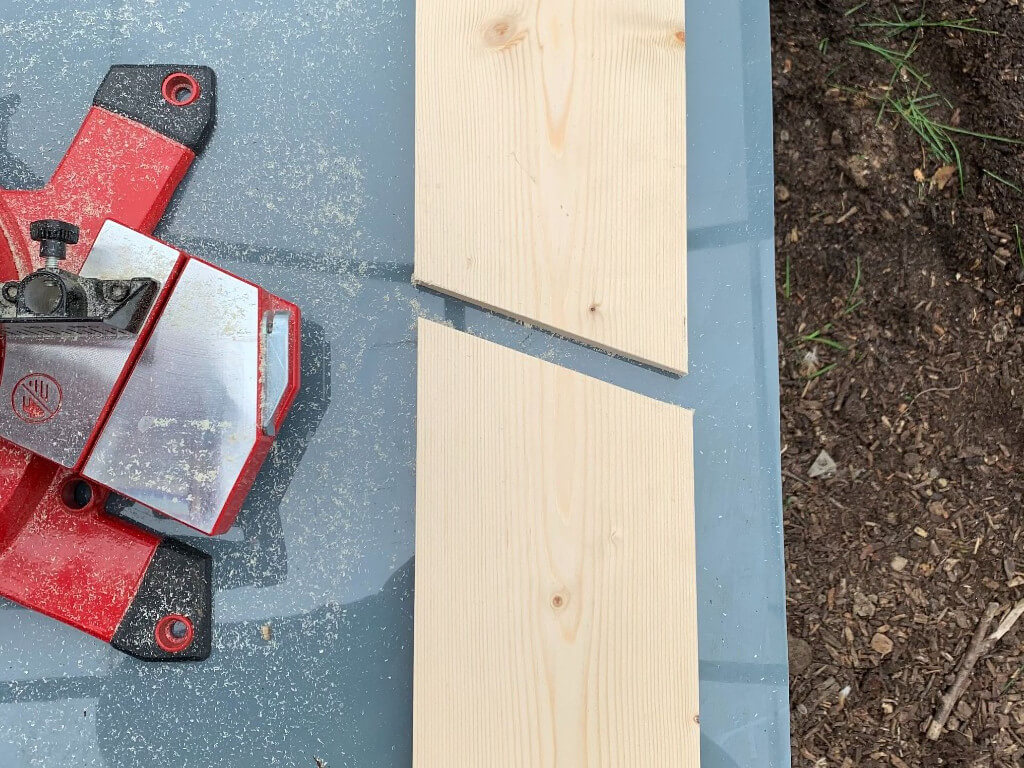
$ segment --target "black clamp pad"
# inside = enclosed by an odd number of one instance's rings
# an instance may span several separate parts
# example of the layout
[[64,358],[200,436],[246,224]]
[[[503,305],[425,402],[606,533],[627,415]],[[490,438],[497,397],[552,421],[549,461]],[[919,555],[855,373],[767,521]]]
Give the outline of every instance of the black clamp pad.
[[[108,71],[93,100],[94,105],[129,118],[160,133],[198,153],[203,149],[208,139],[215,120],[215,73],[210,67],[189,65],[115,65]],[[199,94],[194,100],[180,106],[168,101],[164,94],[164,85],[168,78],[179,73],[192,78],[199,87]]]
[[[137,658],[148,661],[202,661],[210,655],[212,643],[212,560],[210,556],[188,545],[173,539],[164,538],[156,549],[136,594],[111,640],[111,645],[119,650]],[[188,647],[176,652],[166,651],[157,641],[157,625],[163,618],[174,615],[185,617],[192,623],[193,637]]]

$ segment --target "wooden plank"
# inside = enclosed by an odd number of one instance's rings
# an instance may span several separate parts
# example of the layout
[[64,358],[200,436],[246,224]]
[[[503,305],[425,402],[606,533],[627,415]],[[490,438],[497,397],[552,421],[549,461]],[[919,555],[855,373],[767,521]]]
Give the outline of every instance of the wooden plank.
[[419,326],[414,704],[414,768],[697,768],[699,764],[698,694],[691,413],[422,319]]
[[457,0],[417,0],[415,281],[625,356],[681,373],[686,370],[686,158],[683,0]]

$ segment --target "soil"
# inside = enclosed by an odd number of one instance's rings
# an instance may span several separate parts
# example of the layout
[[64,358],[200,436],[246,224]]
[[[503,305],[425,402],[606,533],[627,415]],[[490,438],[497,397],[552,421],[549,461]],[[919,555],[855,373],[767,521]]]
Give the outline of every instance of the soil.
[[[1024,596],[1024,242],[1024,146],[952,132],[963,169],[962,187],[955,166],[930,154],[918,134],[890,109],[879,118],[882,98],[904,99],[933,93],[931,118],[953,128],[1024,140],[1024,4],[1020,0],[928,1],[922,9],[927,21],[969,19],[998,35],[933,26],[899,32],[864,24],[919,16],[922,3],[833,0],[775,0],[772,4],[780,363],[794,766],[1024,766],[1024,621],[1010,631],[976,667],[942,737],[930,742],[923,733],[989,602],[1001,605],[1000,616]],[[850,44],[855,39],[914,54],[900,71],[875,52]],[[810,472],[823,449],[836,464],[833,472],[824,459]]]

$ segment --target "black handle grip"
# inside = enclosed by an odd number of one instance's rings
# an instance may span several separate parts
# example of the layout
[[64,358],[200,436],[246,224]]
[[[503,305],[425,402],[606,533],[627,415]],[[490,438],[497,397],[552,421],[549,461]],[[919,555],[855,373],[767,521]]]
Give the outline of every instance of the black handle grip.
[[94,105],[127,117],[158,132],[198,153],[205,147],[215,120],[215,73],[210,67],[190,65],[115,65],[108,71],[93,100]]

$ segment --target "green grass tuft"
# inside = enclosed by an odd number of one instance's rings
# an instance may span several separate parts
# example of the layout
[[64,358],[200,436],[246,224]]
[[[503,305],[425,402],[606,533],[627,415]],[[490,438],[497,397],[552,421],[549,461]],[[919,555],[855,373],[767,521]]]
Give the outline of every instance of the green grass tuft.
[[916,19],[904,19],[897,10],[897,21],[874,18],[870,21],[857,25],[866,28],[877,28],[885,30],[886,34],[893,37],[912,30],[921,30],[931,28],[940,28],[950,30],[956,30],[991,35],[1001,35],[1000,31],[979,27],[977,20],[971,17],[951,20],[928,21],[922,12]]
[[884,47],[868,41],[851,39],[848,44],[865,49],[881,57],[891,65],[895,71],[890,82],[890,88],[894,85],[897,77],[903,72],[916,80],[921,84],[930,87],[926,76],[910,65],[909,61],[919,46],[919,40],[915,39],[905,52],[899,51]]
[[[889,113],[896,115],[916,133],[933,158],[945,165],[955,165],[961,196],[965,190],[965,177],[962,152],[954,137],[964,135],[983,140],[1017,145],[1024,144],[1023,140],[989,134],[951,125],[935,117],[933,113],[938,109],[953,110],[950,101],[933,90],[927,76],[909,63],[919,47],[923,28],[927,26],[948,26],[951,22],[924,22],[919,18],[909,22],[899,21],[915,31],[914,37],[904,52],[861,40],[848,40],[849,44],[866,50],[882,58],[894,70],[882,95],[876,98],[880,103],[878,123]],[[895,93],[897,81],[901,75],[914,81],[912,89],[908,84],[902,96]],[[874,21],[866,26],[878,25]]]

